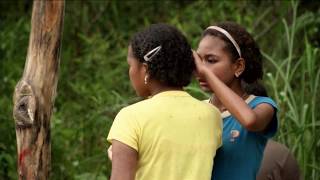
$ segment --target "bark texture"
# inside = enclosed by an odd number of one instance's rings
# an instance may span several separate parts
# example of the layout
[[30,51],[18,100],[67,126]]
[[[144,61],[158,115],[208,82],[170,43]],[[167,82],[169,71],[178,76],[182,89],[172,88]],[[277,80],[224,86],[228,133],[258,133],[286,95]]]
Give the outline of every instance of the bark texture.
[[50,132],[50,119],[52,114],[58,79],[59,62],[64,13],[64,0],[34,0],[33,7],[31,25],[31,31],[27,56],[23,76],[17,84],[15,90],[13,99],[14,103],[13,115],[16,127],[17,148],[18,154],[18,169],[19,179],[49,179],[51,155]]

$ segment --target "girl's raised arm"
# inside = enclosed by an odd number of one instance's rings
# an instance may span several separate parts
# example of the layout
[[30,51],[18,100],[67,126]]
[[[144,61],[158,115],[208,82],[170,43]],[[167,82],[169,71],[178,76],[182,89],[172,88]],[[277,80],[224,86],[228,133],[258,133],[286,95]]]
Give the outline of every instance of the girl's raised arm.
[[248,106],[246,102],[237,94],[227,86],[212,72],[207,67],[202,61],[200,56],[195,52],[193,52],[195,62],[197,69],[197,73],[201,74],[206,80],[210,88],[215,95],[222,103],[229,112],[247,129],[251,131],[255,131],[259,132],[264,130],[272,119],[274,112],[274,108],[270,105],[265,103],[259,104],[256,108],[252,109]]

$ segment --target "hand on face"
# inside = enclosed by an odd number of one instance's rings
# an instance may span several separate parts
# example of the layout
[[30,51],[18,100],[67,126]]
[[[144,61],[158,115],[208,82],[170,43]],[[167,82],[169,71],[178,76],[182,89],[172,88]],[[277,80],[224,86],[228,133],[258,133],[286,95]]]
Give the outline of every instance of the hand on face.
[[193,53],[193,56],[195,61],[196,69],[196,76],[198,77],[202,77],[207,73],[208,69],[205,65],[205,64],[199,55],[193,50],[192,49]]
[[197,80],[198,80],[200,88],[205,91],[211,91],[207,83],[207,74],[210,73],[210,70],[206,65],[200,56],[196,51],[192,50],[193,51],[193,55],[196,67],[195,75]]

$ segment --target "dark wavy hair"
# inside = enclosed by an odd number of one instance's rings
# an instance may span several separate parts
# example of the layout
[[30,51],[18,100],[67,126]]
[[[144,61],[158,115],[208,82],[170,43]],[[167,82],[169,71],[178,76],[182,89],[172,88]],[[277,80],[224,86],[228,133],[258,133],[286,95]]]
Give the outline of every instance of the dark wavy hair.
[[[224,22],[216,24],[216,26],[220,27],[227,31],[234,39],[238,44],[240,48],[242,58],[245,60],[245,71],[241,74],[239,78],[248,84],[255,83],[263,77],[263,71],[262,56],[259,47],[251,35],[247,32],[245,28],[236,23],[232,22]],[[223,40],[226,44],[225,50],[229,55],[232,60],[235,61],[239,58],[239,54],[238,54],[236,49],[232,43],[225,35],[218,31],[213,29],[208,29],[203,32],[203,37],[209,35],[217,37]]]
[[[178,30],[174,27],[166,24],[154,24],[139,32],[135,34],[131,40],[130,44],[132,48],[133,54],[141,63],[146,63],[148,66],[148,72],[151,78],[157,80],[161,83],[168,86],[173,87],[181,87],[186,86],[190,83],[191,79],[195,66],[193,57],[191,47],[187,41],[186,37]],[[143,57],[150,51],[158,46],[162,46],[161,47],[160,51],[154,55],[150,61],[145,61]]]

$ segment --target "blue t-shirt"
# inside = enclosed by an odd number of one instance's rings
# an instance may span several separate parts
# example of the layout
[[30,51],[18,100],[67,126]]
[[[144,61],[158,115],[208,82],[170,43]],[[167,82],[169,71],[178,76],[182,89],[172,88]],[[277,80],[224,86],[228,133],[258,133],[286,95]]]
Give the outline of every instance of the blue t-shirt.
[[230,114],[226,115],[222,114],[223,120],[223,144],[221,148],[217,152],[216,156],[214,160],[214,165],[212,175],[212,180],[255,180],[257,172],[258,172],[263,155],[263,153],[267,140],[275,134],[277,130],[277,115],[276,117],[277,108],[275,103],[272,99],[268,97],[254,96],[250,96],[247,100],[248,105],[253,109],[258,105],[262,103],[267,103],[274,107],[275,112],[273,118],[264,132],[251,132],[247,130],[232,116]]

